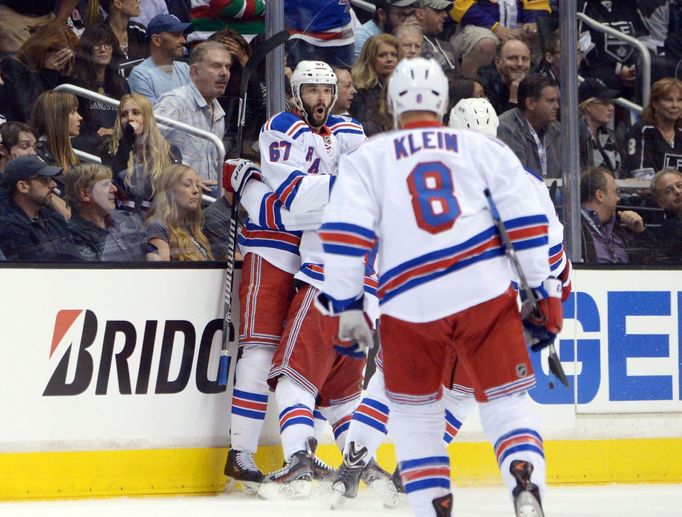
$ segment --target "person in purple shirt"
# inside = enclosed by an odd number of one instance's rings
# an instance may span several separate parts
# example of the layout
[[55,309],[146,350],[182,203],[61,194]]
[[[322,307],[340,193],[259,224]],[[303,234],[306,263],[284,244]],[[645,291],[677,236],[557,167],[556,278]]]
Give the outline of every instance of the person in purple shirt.
[[606,263],[617,264],[640,263],[644,262],[649,246],[649,234],[646,230],[644,221],[638,213],[630,210],[616,210],[621,197],[613,173],[601,167],[590,167],[582,174],[580,182],[581,200],[581,217],[582,251],[583,258],[586,263]]

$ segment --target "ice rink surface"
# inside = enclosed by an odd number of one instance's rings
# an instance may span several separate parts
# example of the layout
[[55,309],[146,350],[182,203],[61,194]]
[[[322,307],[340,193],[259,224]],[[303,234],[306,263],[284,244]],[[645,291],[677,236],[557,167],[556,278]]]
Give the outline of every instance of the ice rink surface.
[[[330,511],[331,492],[318,492],[312,499],[303,501],[263,500],[236,492],[204,497],[152,497],[59,501],[0,503],[0,517],[243,517],[310,517],[315,516],[346,517],[407,517],[412,515],[406,503],[394,509],[384,509],[378,496],[367,489],[340,509]],[[551,486],[544,506],[547,517],[682,517],[682,485],[605,485],[601,486]],[[514,517],[511,503],[504,487],[454,488],[454,517]]]

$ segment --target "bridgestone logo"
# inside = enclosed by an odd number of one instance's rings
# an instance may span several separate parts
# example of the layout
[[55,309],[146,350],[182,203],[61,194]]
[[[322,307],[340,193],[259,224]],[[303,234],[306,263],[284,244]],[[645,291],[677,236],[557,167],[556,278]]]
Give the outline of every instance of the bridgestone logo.
[[[150,393],[150,382],[154,356],[158,353],[158,366],[155,371],[155,381],[151,390],[156,394],[170,394],[182,392],[189,385],[195,354],[197,358],[194,383],[199,391],[206,394],[225,392],[225,387],[217,384],[217,366],[209,377],[209,361],[215,334],[222,331],[222,319],[216,319],[207,323],[199,337],[192,322],[184,320],[146,320],[143,330],[136,328],[131,322],[124,320],[105,320],[100,340],[98,331],[99,321],[92,310],[61,310],[56,316],[52,342],[49,354],[51,358],[56,350],[66,348],[51,376],[42,396],[74,396],[84,393],[95,380],[95,395],[106,395],[110,389],[112,370],[115,370],[114,383],[121,395],[142,395]],[[179,372],[171,380],[171,365],[174,354],[180,363]],[[80,332],[68,332],[80,318],[83,322]],[[160,332],[162,336],[160,350],[155,350],[156,336]],[[92,352],[100,351],[99,364],[95,365]],[[68,372],[76,370],[73,379],[69,379]],[[130,357],[139,349],[136,359]],[[67,334],[76,338],[66,339]],[[114,353],[114,344],[119,351]],[[75,366],[68,367],[75,360]]]

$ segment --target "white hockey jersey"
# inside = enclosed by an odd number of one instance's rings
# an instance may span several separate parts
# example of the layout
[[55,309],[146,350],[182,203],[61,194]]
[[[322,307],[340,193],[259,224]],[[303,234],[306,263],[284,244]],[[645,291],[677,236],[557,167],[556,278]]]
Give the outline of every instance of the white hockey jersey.
[[510,286],[511,270],[484,195],[484,189],[489,188],[500,212],[530,285],[534,288],[550,275],[548,256],[548,219],[536,195],[529,193],[529,184],[520,161],[504,143],[480,133],[446,128],[437,123],[420,123],[418,127],[379,135],[341,159],[338,178],[319,233],[324,245],[325,280],[324,291],[341,305],[362,294],[363,257],[378,239],[379,296],[383,313],[411,322],[433,321],[491,299],[503,293]]
[[[249,213],[250,219],[240,237],[242,253],[255,252],[280,269],[293,273],[299,272],[302,263],[312,263],[307,269],[317,276],[319,272],[313,272],[316,259],[307,252],[311,248],[318,249],[321,256],[321,245],[314,232],[319,226],[321,213],[328,201],[330,192],[337,172],[338,161],[341,154],[356,147],[366,139],[360,123],[330,116],[321,134],[316,133],[295,113],[282,112],[269,119],[261,130],[259,141],[261,160],[261,170],[264,181],[272,192],[266,193],[254,182],[250,182],[245,191],[244,205]],[[310,230],[303,233],[289,230]]]

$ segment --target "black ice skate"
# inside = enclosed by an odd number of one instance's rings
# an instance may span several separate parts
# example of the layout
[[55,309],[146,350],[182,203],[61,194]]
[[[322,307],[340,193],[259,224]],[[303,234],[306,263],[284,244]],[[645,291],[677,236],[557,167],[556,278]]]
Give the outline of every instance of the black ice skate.
[[448,494],[438,498],[433,499],[432,502],[436,513],[436,517],[451,517],[452,503],[453,498],[452,494]]
[[313,474],[313,479],[320,481],[332,481],[336,475],[337,471],[317,457],[315,454],[317,447],[317,440],[313,437],[309,437],[306,442],[306,449],[312,460]]
[[264,477],[262,473],[255,464],[253,453],[231,449],[228,454],[227,461],[224,470],[224,472],[227,477],[240,482],[245,492],[252,495],[256,493]]
[[399,493],[389,473],[382,469],[374,459],[370,458],[362,471],[361,480],[370,488],[378,494],[382,498],[383,504],[386,508],[394,508],[400,503]]
[[338,508],[349,498],[354,498],[357,496],[359,483],[364,471],[367,453],[367,449],[364,447],[357,449],[355,442],[351,442],[348,447],[348,451],[344,456],[343,461],[336,475],[332,485],[332,489],[334,493],[332,501],[332,508]]
[[274,483],[279,485],[279,492],[284,495],[291,498],[302,498],[309,497],[312,492],[313,466],[313,462],[312,457],[307,450],[303,450],[294,453],[281,469],[268,474],[264,478],[263,483],[267,484]]
[[544,517],[539,491],[539,488],[533,483],[530,480],[533,469],[533,465],[527,461],[515,460],[510,464],[510,471],[516,480],[517,484],[513,491],[514,504],[517,517]]

